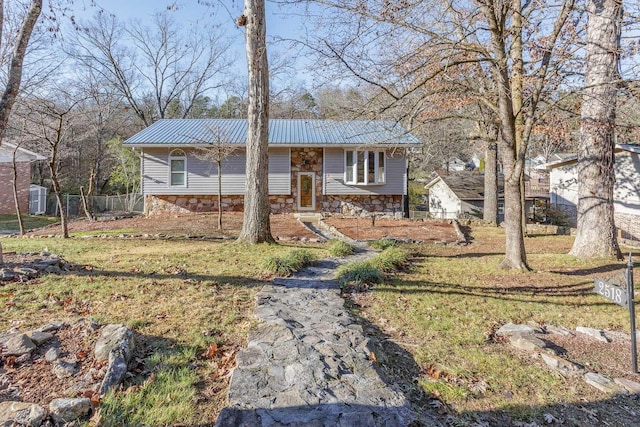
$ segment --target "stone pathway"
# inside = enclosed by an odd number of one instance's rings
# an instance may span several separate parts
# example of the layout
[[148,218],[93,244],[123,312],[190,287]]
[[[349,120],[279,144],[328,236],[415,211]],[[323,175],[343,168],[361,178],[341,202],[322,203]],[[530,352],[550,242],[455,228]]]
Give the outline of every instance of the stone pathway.
[[[369,342],[362,329],[344,307],[338,284],[333,278],[335,269],[340,263],[336,260],[324,260],[289,279],[277,279],[258,293],[255,314],[261,323],[249,333],[247,348],[239,352],[229,391],[229,406],[220,413],[216,426],[400,426],[441,425],[436,420],[416,415],[404,395],[383,381],[378,374],[368,346]],[[364,250],[345,261],[372,257],[374,253]]]

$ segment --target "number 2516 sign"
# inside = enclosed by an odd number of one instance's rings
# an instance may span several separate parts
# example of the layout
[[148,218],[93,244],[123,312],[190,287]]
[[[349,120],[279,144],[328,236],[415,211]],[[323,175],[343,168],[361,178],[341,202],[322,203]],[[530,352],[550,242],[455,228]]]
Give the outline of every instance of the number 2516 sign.
[[607,282],[602,279],[596,278],[594,282],[594,289],[596,293],[601,295],[606,298],[619,305],[626,307],[628,306],[628,293],[626,288],[620,287]]

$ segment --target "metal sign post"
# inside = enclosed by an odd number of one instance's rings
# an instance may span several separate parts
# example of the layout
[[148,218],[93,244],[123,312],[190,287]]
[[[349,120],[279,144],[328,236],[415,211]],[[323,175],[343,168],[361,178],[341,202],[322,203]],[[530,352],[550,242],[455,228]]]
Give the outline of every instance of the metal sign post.
[[630,252],[627,265],[627,278],[628,300],[628,307],[630,315],[631,342],[632,364],[632,370],[634,373],[638,373],[637,362],[637,347],[636,338],[635,315],[634,292],[633,267],[632,255]]
[[632,369],[633,373],[638,373],[637,360],[637,340],[635,326],[635,314],[634,291],[632,254],[629,253],[627,268],[624,275],[615,274],[607,280],[603,278],[594,278],[594,291],[604,297],[619,305],[628,309],[630,317],[631,343]]

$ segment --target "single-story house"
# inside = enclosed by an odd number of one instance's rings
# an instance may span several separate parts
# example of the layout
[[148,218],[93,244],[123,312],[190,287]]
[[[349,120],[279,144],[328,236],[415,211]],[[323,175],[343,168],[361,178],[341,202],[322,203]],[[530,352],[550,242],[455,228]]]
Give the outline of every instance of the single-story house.
[[15,152],[17,176],[17,191],[19,204],[21,212],[25,214],[29,213],[30,188],[31,178],[31,167],[32,161],[45,160],[44,156],[20,147],[8,142],[3,142],[0,146],[0,214],[16,214],[13,184],[14,180],[13,157]]
[[[393,121],[277,120],[269,120],[269,173],[268,182],[272,213],[299,212],[303,211],[345,213],[378,212],[403,213],[403,199],[407,194],[407,149],[421,143]],[[147,214],[166,212],[204,212],[217,210],[217,166],[215,161],[203,159],[203,150],[223,145],[238,148],[222,159],[222,209],[228,211],[242,211],[246,181],[245,162],[245,149],[247,121],[243,119],[163,119],[153,124],[125,141],[125,145],[140,150],[141,158],[142,190]]]
[[[614,214],[615,223],[619,233],[620,238],[633,241],[640,241],[640,145],[626,144],[618,144],[615,148],[615,161]],[[545,164],[545,168],[550,171],[550,192],[551,206],[563,211],[567,216],[570,223],[575,225],[577,217],[578,189],[577,155],[575,154]]]
[[[484,174],[473,172],[463,172],[455,174],[442,176],[436,173],[431,181],[424,186],[428,193],[428,208],[431,215],[436,218],[451,219],[458,218],[462,216],[473,216],[482,218],[484,207]],[[525,208],[531,220],[541,220],[535,208],[537,201],[542,201],[544,205],[549,197],[525,193]],[[504,218],[504,177],[498,176],[498,221],[502,222]]]

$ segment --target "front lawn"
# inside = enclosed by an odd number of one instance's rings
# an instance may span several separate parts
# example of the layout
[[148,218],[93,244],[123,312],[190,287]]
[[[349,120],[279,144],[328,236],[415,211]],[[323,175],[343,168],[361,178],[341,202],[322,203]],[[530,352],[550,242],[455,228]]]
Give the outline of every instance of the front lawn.
[[[225,404],[229,375],[237,350],[245,345],[247,333],[253,322],[254,295],[269,277],[263,267],[266,257],[281,256],[300,248],[292,245],[259,245],[254,247],[231,242],[173,240],[1,239],[5,252],[39,252],[44,249],[60,255],[69,262],[87,266],[85,271],[45,276],[32,282],[0,284],[0,332],[15,326],[25,331],[49,322],[89,316],[100,323],[123,323],[134,330],[143,351],[137,355],[143,359],[139,375],[128,382],[122,392],[107,397],[101,404],[102,423],[106,426],[138,425],[196,425],[210,423]],[[305,249],[317,257],[327,257],[327,251],[306,245]],[[218,346],[215,352],[210,351],[214,342]]]
[[[472,228],[473,243],[469,246],[415,245],[409,247],[413,252],[413,266],[410,271],[399,274],[392,280],[376,286],[373,292],[352,296],[357,312],[412,355],[421,374],[418,383],[427,394],[444,404],[441,409],[472,422],[479,414],[490,415],[495,423],[510,424],[518,420],[541,420],[542,413],[550,407],[564,406],[572,407],[603,400],[608,397],[578,378],[565,378],[547,368],[540,359],[513,348],[503,339],[496,338],[493,333],[501,325],[509,322],[561,326],[571,329],[581,326],[629,332],[628,312],[593,293],[593,274],[606,275],[624,268],[624,263],[608,260],[583,262],[566,255],[574,239],[569,236],[547,236],[527,238],[527,246],[532,272],[519,273],[501,270],[497,266],[503,260],[504,232],[498,228]],[[584,351],[573,354],[589,370],[597,370],[610,377],[621,376],[640,382],[640,376],[629,374],[629,354],[597,354],[602,351],[618,352],[618,346],[588,344]],[[603,361],[610,360],[609,367]]]

